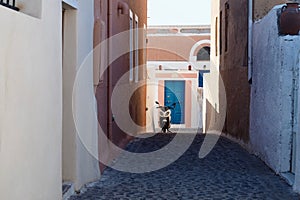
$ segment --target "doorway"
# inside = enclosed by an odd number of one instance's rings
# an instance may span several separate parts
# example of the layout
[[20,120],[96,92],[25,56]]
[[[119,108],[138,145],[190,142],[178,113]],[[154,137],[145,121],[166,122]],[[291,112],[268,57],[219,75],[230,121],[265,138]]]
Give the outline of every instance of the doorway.
[[73,92],[73,84],[75,79],[76,73],[77,60],[76,43],[76,17],[76,9],[70,5],[62,1],[61,21],[62,39],[61,50],[62,48],[62,106],[62,171],[63,193],[64,197],[69,195],[74,189],[74,184],[76,176],[76,164],[75,160],[76,150],[76,130],[75,125],[73,119],[72,100]]
[[185,122],[185,81],[171,81],[167,80],[169,81],[165,81],[164,105],[166,106],[170,106],[171,104],[176,103],[176,106],[174,110],[172,110],[171,117],[171,123],[174,124],[184,124]]

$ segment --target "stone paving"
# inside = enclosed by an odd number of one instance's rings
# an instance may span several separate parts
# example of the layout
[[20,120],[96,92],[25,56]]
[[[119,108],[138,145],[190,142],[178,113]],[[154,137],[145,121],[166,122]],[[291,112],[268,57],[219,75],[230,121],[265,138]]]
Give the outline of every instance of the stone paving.
[[[121,172],[108,168],[104,172],[101,179],[97,182],[86,187],[84,191],[80,194],[72,196],[69,200],[115,200],[122,199],[126,200],[147,199],[153,199],[158,200],[162,199],[169,200],[181,199],[202,200],[208,200],[212,199],[217,200],[250,200],[254,199],[265,200],[299,200],[300,196],[293,192],[291,187],[286,184],[280,177],[276,175],[260,160],[246,151],[238,145],[225,138],[220,138],[217,144],[207,157],[203,159],[199,159],[198,155],[200,147],[204,137],[203,135],[198,134],[193,143],[185,154],[172,164],[160,170],[142,174],[136,174]],[[158,134],[153,137],[145,139],[136,139],[128,145],[127,149],[134,152],[148,152],[162,147],[172,140],[175,134]]]

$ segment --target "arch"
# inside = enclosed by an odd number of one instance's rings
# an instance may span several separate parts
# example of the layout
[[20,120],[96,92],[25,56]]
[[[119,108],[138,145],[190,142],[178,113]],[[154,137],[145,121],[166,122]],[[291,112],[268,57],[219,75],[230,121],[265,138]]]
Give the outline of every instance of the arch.
[[212,41],[209,40],[201,40],[199,41],[193,45],[193,47],[191,49],[189,59],[191,61],[196,61],[197,57],[198,56],[194,56],[197,55],[196,52],[199,46],[206,44],[208,44],[205,46],[210,46],[210,42]]

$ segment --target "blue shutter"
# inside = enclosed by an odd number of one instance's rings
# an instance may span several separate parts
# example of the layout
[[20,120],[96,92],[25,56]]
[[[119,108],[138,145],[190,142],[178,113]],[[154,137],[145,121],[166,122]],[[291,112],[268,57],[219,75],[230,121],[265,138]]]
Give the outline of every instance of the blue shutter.
[[203,87],[203,72],[202,74],[199,70],[198,83],[198,87]]

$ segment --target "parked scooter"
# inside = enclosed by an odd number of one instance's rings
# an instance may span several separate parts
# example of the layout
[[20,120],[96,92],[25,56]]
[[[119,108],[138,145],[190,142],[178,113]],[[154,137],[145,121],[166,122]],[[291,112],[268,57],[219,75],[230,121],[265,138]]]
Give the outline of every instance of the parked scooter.
[[159,106],[157,107],[159,110],[159,125],[161,129],[161,132],[166,133],[167,131],[170,132],[172,132],[169,130],[171,126],[171,109],[174,109],[176,107],[176,103],[174,103],[170,106],[161,106],[159,102],[157,101],[154,102]]

